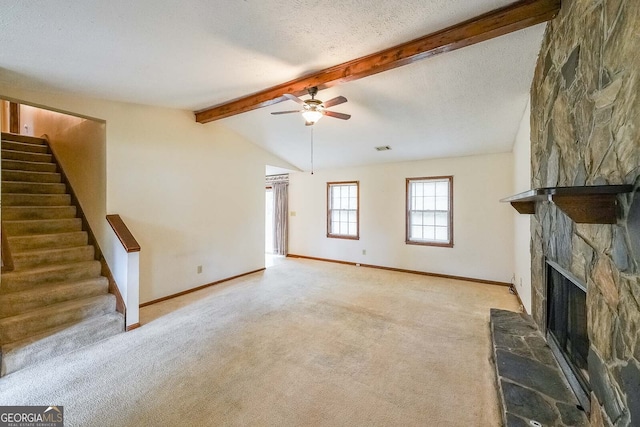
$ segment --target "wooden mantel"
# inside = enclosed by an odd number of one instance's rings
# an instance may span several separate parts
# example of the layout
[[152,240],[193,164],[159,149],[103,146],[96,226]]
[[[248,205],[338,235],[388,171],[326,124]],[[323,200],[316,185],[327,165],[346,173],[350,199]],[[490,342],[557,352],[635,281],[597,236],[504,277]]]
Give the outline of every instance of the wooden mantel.
[[535,214],[537,202],[545,201],[552,202],[576,223],[601,224],[616,224],[618,215],[617,208],[617,198],[618,194],[633,192],[633,185],[601,185],[596,186],[552,187],[535,189],[502,199],[501,202],[509,202],[520,214]]

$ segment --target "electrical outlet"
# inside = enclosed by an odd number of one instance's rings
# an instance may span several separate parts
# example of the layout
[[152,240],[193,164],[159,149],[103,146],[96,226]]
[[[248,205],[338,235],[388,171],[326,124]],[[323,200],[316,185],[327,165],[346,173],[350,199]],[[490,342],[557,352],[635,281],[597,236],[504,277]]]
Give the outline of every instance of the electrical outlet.
[[197,268],[197,273],[200,274],[202,273],[202,265],[198,265]]
[[362,255],[366,255],[366,249],[363,249],[362,251]]
[[296,215],[296,211],[291,211],[290,214],[290,216],[295,217]]

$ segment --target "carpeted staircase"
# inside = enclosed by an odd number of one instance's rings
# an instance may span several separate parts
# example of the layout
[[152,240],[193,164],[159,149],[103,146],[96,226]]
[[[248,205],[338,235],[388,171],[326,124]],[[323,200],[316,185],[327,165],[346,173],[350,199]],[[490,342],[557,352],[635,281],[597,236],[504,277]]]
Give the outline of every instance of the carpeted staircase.
[[56,356],[96,342],[124,330],[124,316],[116,311],[116,298],[108,292],[108,279],[101,275],[101,263],[95,259],[95,248],[88,244],[88,233],[82,230],[82,220],[76,217],[77,208],[71,204],[71,196],[61,178],[58,167],[44,139],[2,133],[2,224],[13,260],[14,271],[2,272],[0,286],[0,377],[42,360]]

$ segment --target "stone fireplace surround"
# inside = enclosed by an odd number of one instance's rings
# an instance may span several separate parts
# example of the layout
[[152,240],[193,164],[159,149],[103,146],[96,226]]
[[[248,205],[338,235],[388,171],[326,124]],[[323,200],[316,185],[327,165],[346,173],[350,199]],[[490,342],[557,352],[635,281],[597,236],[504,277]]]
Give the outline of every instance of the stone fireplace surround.
[[564,0],[560,14],[547,25],[531,89],[531,140],[532,188],[567,186],[632,184],[636,191],[618,196],[619,212],[617,224],[576,224],[552,203],[537,203],[536,214],[531,216],[532,294],[532,316],[542,332],[546,329],[545,258],[555,262],[587,284],[587,310],[590,345],[588,361],[591,386],[591,424],[595,426],[640,426],[640,194],[637,190],[640,186],[640,31],[640,0]]

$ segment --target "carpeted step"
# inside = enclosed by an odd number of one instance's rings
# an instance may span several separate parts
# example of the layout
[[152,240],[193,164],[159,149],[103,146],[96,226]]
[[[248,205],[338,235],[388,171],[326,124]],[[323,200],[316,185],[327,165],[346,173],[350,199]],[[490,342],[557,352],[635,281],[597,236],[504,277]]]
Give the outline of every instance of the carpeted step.
[[29,194],[11,193],[2,195],[2,206],[67,206],[71,204],[71,196],[68,194]]
[[73,300],[55,304],[14,316],[0,319],[0,343],[4,344],[21,340],[49,329],[58,327],[65,324],[81,321],[93,316],[99,316],[115,311],[117,301],[112,293],[92,297]]
[[10,193],[43,194],[66,194],[66,185],[62,183],[38,183],[30,182],[8,181],[2,181],[2,194]]
[[0,293],[14,292],[26,290],[30,288],[48,283],[56,283],[66,281],[77,281],[92,278],[99,277],[101,272],[101,265],[99,261],[92,260],[74,263],[42,267],[34,269],[19,271],[13,271],[2,274],[2,280],[0,284]]
[[47,144],[46,140],[43,138],[36,137],[24,135],[9,133],[2,132],[1,137],[2,141],[6,141],[19,142],[29,144],[42,145],[46,146]]
[[2,160],[2,170],[18,170],[25,171],[48,172],[57,172],[57,165],[54,163],[32,162],[28,161],[12,160]]
[[32,182],[55,183],[61,182],[61,173],[43,172],[24,171],[16,170],[2,170],[2,181],[9,181]]
[[52,219],[74,218],[77,210],[75,206],[51,206],[39,207],[29,206],[25,207],[19,206],[5,206],[2,210],[2,220],[27,220]]
[[0,370],[0,377],[21,369],[25,367],[78,349],[93,344],[124,331],[124,315],[114,312],[105,315],[93,317],[76,324],[50,330],[36,336],[30,337],[24,340],[4,345],[0,349],[2,356]]
[[90,245],[69,248],[38,250],[34,251],[18,252],[12,253],[12,257],[15,271],[16,271],[56,264],[63,264],[84,261],[88,261],[94,259],[95,249]]
[[79,218],[66,218],[64,219],[27,220],[12,220],[2,221],[4,229],[8,236],[51,234],[56,233],[64,233],[78,231],[82,231],[82,220]]
[[100,277],[73,282],[65,282],[40,286],[20,292],[15,292],[4,294],[0,294],[0,318],[8,317],[41,308],[50,305],[74,299],[96,296],[108,293],[109,282],[106,277],[100,276]]
[[34,162],[51,163],[53,159],[52,154],[37,153],[21,151],[2,149],[2,160],[14,160],[30,162]]
[[47,145],[28,143],[17,142],[5,140],[3,140],[1,144],[2,149],[17,151],[27,152],[31,152],[44,154],[48,154],[49,150]]
[[[34,235],[8,237],[9,245],[12,251],[18,252],[23,251],[41,249],[50,249],[88,245],[88,234],[84,231],[52,234]],[[3,214],[4,216],[4,207]]]

